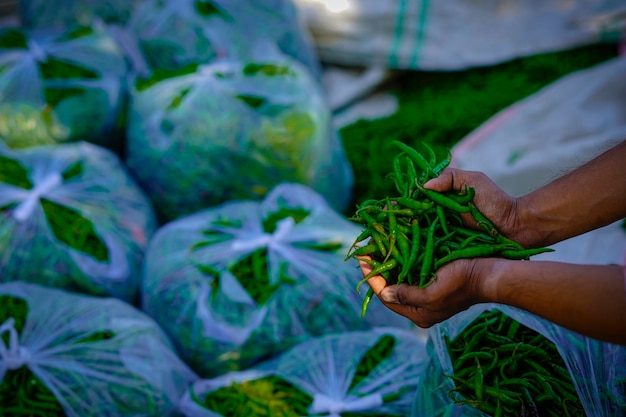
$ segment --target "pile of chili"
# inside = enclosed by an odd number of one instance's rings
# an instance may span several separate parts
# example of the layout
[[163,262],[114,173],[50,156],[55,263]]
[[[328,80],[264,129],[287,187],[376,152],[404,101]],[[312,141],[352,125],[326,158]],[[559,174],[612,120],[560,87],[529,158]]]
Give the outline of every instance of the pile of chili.
[[[423,153],[399,141],[392,141],[400,150],[394,159],[392,172],[388,175],[394,182],[398,195],[379,199],[368,200],[359,205],[351,220],[366,227],[355,240],[345,259],[357,258],[369,264],[373,269],[357,285],[357,289],[371,277],[381,275],[391,284],[407,283],[424,289],[437,279],[436,271],[448,263],[461,258],[491,257],[495,256],[513,259],[529,259],[534,255],[553,250],[548,248],[526,249],[520,244],[502,235],[491,221],[472,204],[476,192],[472,186],[460,191],[440,192],[424,188],[424,183],[437,176],[449,165],[451,157],[450,153],[441,159],[425,142]],[[462,214],[471,215],[482,230],[475,230],[464,226]],[[363,302],[362,315],[366,313],[367,307],[373,295],[373,291],[370,287]]]
[[513,415],[524,417],[547,416],[585,416],[583,408],[568,370],[554,343],[541,334],[521,324],[499,310],[484,311],[457,336],[452,340],[445,338],[454,374],[446,376],[453,380],[455,387],[448,395],[458,405],[468,404],[494,417]]

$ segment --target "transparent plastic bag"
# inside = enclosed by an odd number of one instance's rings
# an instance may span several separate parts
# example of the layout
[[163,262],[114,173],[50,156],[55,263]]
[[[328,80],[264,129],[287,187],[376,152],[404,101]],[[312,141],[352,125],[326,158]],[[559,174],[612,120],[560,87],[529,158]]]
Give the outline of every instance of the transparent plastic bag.
[[453,339],[458,335],[483,312],[497,310],[546,338],[555,345],[567,369],[586,415],[595,417],[606,416],[616,417],[626,415],[626,347],[603,342],[575,333],[527,312],[507,306],[494,304],[483,304],[474,306],[431,328],[427,345],[429,361],[417,391],[411,417],[464,416],[488,416],[470,404],[456,405],[449,394],[455,387],[452,379],[444,375],[455,375],[445,338]]
[[65,27],[79,25],[90,25],[96,20],[101,20],[107,23],[124,24],[129,20],[133,10],[142,0],[63,0],[63,4],[42,0],[20,0],[19,7],[19,13],[22,24],[28,27]]
[[305,186],[294,184],[280,184],[261,202],[239,200],[226,203],[168,223],[157,231],[146,254],[142,291],[142,307],[171,335],[183,357],[201,376],[215,376],[229,371],[243,369],[280,352],[300,341],[317,335],[373,327],[370,320],[408,329],[411,323],[379,304],[371,304],[365,319],[361,319],[362,294],[358,294],[355,288],[362,275],[355,260],[344,261],[347,250],[361,229],[330,208],[321,196]]
[[[0,115],[0,139],[12,147],[24,147],[41,144],[81,140],[89,141],[118,151],[121,147],[119,135],[121,131],[117,125],[122,112],[128,67],[123,54],[113,39],[98,25],[66,29],[47,28],[29,30],[16,27],[0,27],[0,104],[9,108]],[[36,136],[25,135],[17,124],[30,129],[34,125],[39,126]]]
[[[36,407],[37,402],[60,406],[67,417],[132,416],[173,416],[180,397],[197,376],[179,359],[169,339],[153,321],[143,313],[121,300],[75,294],[34,284],[13,282],[0,285],[0,296],[3,300],[0,312],[0,391],[13,388],[12,395],[1,398],[2,408],[27,392],[34,390],[33,386],[24,386],[25,378],[15,386],[15,372],[27,377],[32,385],[43,384],[38,396],[26,398],[24,407]],[[11,309],[8,305],[23,307]],[[14,384],[9,387],[2,384]]]
[[0,147],[0,271],[0,281],[26,281],[98,295],[109,295],[133,301],[138,292],[143,256],[149,240],[156,229],[156,217],[150,202],[113,152],[83,141],[69,144],[44,146],[16,151]]
[[257,43],[270,43],[308,68],[316,78],[320,78],[321,68],[306,26],[300,20],[297,9],[290,0],[258,0],[254,1],[202,0],[146,0],[134,13],[128,26],[129,30],[137,36],[143,52],[152,69],[169,68],[178,68],[190,63],[208,63],[217,58],[247,59],[254,53]]
[[[336,417],[349,412],[358,415],[384,415],[390,417],[406,416],[410,411],[411,404],[427,358],[424,342],[411,332],[398,329],[374,329],[366,331],[354,331],[324,336],[300,343],[282,354],[249,370],[227,374],[217,378],[196,381],[185,394],[179,408],[185,417],[217,417],[226,415],[211,410],[202,405],[211,393],[235,383],[243,383],[273,376],[281,378],[294,386],[308,398],[308,412],[300,415],[305,416],[322,415]],[[384,337],[392,338],[391,350],[386,351],[386,357],[367,360],[363,371],[359,368],[362,358]],[[279,402],[282,392],[278,390],[276,394]],[[296,400],[292,398],[287,403],[292,406]]]
[[164,79],[138,80],[132,94],[127,132],[128,142],[127,163],[154,202],[157,212],[168,220],[233,199],[260,199],[272,188],[281,182],[295,182],[313,187],[341,212],[347,204],[352,191],[353,173],[337,133],[330,122],[330,112],[320,88],[300,64],[275,51],[269,55],[258,50],[259,59],[248,62],[224,61],[198,67],[190,73]]

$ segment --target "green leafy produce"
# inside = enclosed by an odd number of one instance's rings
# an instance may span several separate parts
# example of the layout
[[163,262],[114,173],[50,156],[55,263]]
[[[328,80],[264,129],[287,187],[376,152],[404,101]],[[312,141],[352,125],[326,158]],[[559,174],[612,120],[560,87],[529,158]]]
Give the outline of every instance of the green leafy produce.
[[[424,289],[436,280],[436,271],[441,267],[457,259],[483,257],[502,257],[512,259],[528,259],[533,255],[554,250],[549,248],[526,249],[521,245],[501,235],[493,223],[472,204],[475,192],[471,187],[463,191],[442,193],[424,188],[424,182],[437,176],[450,162],[449,154],[441,159],[428,145],[421,152],[397,140],[394,144],[401,150],[394,159],[394,170],[389,174],[395,185],[396,193],[378,200],[368,200],[360,205],[351,220],[365,226],[365,230],[356,238],[346,258],[356,258],[366,254],[372,259],[362,259],[373,268],[359,283],[356,290],[372,276],[381,275],[391,284],[408,283]],[[483,231],[477,231],[465,227],[460,214],[470,214]],[[364,315],[374,290],[370,287],[362,308]]]

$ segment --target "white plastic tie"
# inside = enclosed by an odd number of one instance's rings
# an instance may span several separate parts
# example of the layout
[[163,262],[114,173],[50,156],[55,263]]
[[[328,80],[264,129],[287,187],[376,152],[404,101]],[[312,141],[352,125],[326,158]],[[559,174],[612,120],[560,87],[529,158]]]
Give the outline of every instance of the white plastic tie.
[[252,252],[259,248],[266,247],[270,248],[278,242],[280,242],[292,229],[295,224],[294,218],[288,217],[278,222],[276,230],[271,234],[263,233],[252,239],[242,239],[240,238],[233,240],[231,249],[235,251],[239,251]]
[[218,74],[230,76],[236,71],[237,67],[235,63],[227,60],[223,60],[214,63],[202,65],[198,68],[197,72],[201,75],[207,77],[216,77]]
[[370,410],[383,404],[382,396],[379,394],[372,394],[365,396],[340,399],[334,399],[320,393],[316,393],[314,396],[314,400],[309,409],[309,414],[317,414],[328,413],[331,415],[339,415],[345,412],[356,412]]
[[51,190],[61,184],[62,184],[62,177],[57,171],[48,175],[44,180],[39,183],[28,193],[24,199],[13,212],[13,215],[15,219],[21,222],[27,219],[31,215],[33,210],[39,199]]
[[[15,370],[20,368],[29,361],[30,355],[27,349],[19,345],[17,330],[15,328],[15,319],[10,316],[0,327],[0,358],[4,363],[5,369],[11,370]],[[7,346],[1,336],[6,332],[9,334],[9,342]]]
[[47,60],[47,54],[43,48],[34,40],[30,39],[28,42],[28,48],[34,59],[39,62],[42,62]]

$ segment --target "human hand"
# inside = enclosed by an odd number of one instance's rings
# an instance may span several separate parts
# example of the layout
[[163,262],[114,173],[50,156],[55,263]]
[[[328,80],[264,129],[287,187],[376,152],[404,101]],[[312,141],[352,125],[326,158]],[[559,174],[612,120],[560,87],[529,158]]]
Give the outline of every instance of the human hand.
[[[519,199],[509,195],[497,185],[485,174],[481,172],[463,170],[452,168],[446,168],[439,176],[426,182],[423,187],[439,192],[460,191],[472,186],[476,193],[472,201],[476,208],[490,220],[502,235],[519,243],[527,248],[536,246],[536,238],[532,235],[532,231],[520,224]],[[467,226],[480,229],[469,213],[465,213],[460,215]]]
[[[385,306],[396,313],[406,317],[422,328],[426,328],[447,319],[457,313],[466,309],[475,304],[488,301],[486,295],[489,283],[488,278],[496,260],[492,258],[475,258],[473,259],[461,259],[445,265],[437,271],[437,278],[430,286],[423,288],[402,284],[398,285],[394,284],[388,285],[385,279],[379,275],[369,278],[368,283],[378,297]],[[361,271],[365,277],[372,269],[367,263],[360,261]]]

